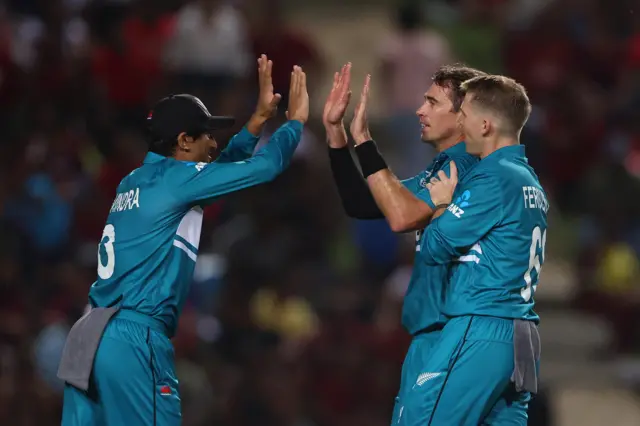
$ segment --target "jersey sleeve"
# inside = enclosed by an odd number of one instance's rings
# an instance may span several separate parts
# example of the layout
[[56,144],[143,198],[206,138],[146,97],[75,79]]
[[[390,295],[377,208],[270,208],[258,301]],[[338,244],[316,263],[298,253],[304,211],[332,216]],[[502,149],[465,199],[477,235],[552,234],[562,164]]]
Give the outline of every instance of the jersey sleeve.
[[452,259],[463,255],[477,242],[502,220],[503,214],[503,208],[500,184],[492,176],[479,175],[471,178],[468,182],[458,187],[454,200],[440,217],[436,219],[426,228],[421,247],[420,254],[426,263],[432,265],[450,263]]
[[227,163],[241,161],[251,157],[259,140],[259,136],[256,136],[249,132],[247,128],[243,127],[241,131],[232,137],[228,144],[216,160],[217,163]]
[[278,129],[271,137],[268,143],[263,146],[254,156],[242,161],[227,162],[199,163],[195,165],[186,165],[181,164],[173,167],[167,172],[167,183],[172,194],[182,204],[205,204],[220,196],[273,180],[278,175],[287,168],[295,150],[301,139],[303,124],[297,121],[289,121]]

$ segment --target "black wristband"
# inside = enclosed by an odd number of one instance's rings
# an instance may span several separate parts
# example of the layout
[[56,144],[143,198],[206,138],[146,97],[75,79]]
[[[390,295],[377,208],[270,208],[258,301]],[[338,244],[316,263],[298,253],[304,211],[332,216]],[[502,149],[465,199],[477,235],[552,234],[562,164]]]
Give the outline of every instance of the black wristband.
[[348,146],[338,148],[328,147],[328,150],[330,159],[344,160],[348,155],[350,160],[351,156],[350,151]]
[[328,148],[331,170],[334,181],[344,209],[349,217],[361,219],[380,219],[385,217],[378,207],[370,191],[366,182],[352,157],[349,147],[346,146],[341,148]]
[[384,159],[378,150],[374,140],[370,140],[356,146],[355,150],[362,170],[362,173],[365,179],[369,176],[388,167]]

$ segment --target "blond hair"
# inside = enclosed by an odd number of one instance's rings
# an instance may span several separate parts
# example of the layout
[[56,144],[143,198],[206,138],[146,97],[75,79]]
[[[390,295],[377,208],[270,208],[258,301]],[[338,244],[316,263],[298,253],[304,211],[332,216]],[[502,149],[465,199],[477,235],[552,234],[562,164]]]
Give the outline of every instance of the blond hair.
[[503,130],[519,134],[524,126],[530,115],[532,107],[525,88],[514,80],[505,76],[497,75],[482,75],[470,79],[462,83],[461,88],[465,95],[470,94],[472,103],[489,110],[503,120],[503,124],[507,127]]

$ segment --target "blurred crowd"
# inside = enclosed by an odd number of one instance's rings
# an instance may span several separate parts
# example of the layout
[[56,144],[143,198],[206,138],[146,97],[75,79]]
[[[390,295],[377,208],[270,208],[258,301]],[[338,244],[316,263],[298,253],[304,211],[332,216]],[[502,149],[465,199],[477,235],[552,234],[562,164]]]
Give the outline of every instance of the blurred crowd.
[[[287,19],[287,7],[301,3],[272,0],[6,0],[0,3],[0,330],[0,425],[22,426],[59,424],[62,385],[54,375],[67,331],[86,306],[88,288],[95,279],[97,244],[119,180],[139,165],[146,152],[144,120],[153,101],[169,93],[188,92],[200,96],[213,113],[237,115],[236,132],[252,111],[256,93],[256,57],[264,52],[275,62],[274,86],[287,90],[290,67],[297,63],[307,70],[312,98],[326,96],[312,88],[332,73],[321,41]],[[393,235],[384,221],[350,222],[342,212],[330,177],[323,134],[316,115],[306,128],[303,141],[289,170],[272,183],[228,197],[207,208],[193,287],[175,341],[185,426],[387,426],[409,338],[399,324],[401,305],[413,262],[413,235]],[[387,110],[373,122],[375,136],[401,178],[428,164],[434,152],[419,142],[419,127],[414,115],[433,71],[443,63],[460,62],[513,76],[528,88],[535,109],[523,136],[530,161],[539,173],[553,206],[547,262],[565,262],[581,284],[570,302],[576,308],[611,319],[616,335],[614,353],[640,354],[640,285],[640,5],[631,0],[478,0],[443,0],[393,6],[388,12],[393,25],[376,51]],[[549,425],[542,398],[532,413],[531,425]],[[282,113],[265,132],[265,139],[284,118]],[[224,143],[232,132],[215,136]],[[544,281],[553,286],[553,274]]]

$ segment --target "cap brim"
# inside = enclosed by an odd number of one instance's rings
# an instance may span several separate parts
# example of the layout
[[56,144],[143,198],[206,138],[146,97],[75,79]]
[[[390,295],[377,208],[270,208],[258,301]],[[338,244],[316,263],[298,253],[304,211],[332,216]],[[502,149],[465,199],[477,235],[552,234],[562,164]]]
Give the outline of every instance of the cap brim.
[[228,129],[234,125],[236,121],[234,117],[228,116],[212,116],[208,118],[207,124],[208,130]]

